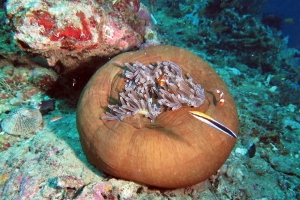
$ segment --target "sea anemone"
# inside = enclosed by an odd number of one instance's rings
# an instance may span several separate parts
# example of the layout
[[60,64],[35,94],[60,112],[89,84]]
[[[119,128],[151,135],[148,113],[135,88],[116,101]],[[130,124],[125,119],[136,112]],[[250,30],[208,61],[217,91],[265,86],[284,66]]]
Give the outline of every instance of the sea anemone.
[[[77,109],[77,127],[83,149],[89,161],[100,170],[116,177],[162,188],[178,188],[192,185],[205,180],[215,173],[221,167],[228,157],[235,143],[235,139],[193,117],[189,111],[195,111],[202,112],[221,123],[236,134],[238,130],[238,117],[234,101],[223,81],[207,63],[194,54],[186,50],[176,47],[161,45],[134,52],[124,53],[113,58],[96,72],[86,86],[81,96]],[[220,103],[220,96],[225,101]]]

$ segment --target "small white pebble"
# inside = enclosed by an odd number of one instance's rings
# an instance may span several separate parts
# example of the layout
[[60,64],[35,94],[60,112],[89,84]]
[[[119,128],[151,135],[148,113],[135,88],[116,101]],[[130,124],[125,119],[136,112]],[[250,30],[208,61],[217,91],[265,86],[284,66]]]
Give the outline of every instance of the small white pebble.
[[227,68],[235,75],[241,75],[242,74],[241,71],[236,68]]
[[247,149],[243,148],[239,148],[239,147],[235,149],[235,153],[243,155],[246,155],[247,153]]
[[279,87],[275,86],[271,86],[273,87],[269,88],[269,91],[272,93],[274,93],[277,89]]

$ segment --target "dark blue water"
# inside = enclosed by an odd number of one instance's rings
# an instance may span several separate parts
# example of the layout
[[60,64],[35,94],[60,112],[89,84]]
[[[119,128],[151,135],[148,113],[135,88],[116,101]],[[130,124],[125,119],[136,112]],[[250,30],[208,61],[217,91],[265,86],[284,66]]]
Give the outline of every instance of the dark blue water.
[[294,22],[293,24],[283,22],[281,30],[282,30],[284,36],[289,36],[289,41],[288,46],[300,49],[300,1],[298,0],[270,0],[266,8],[265,7],[265,12],[272,14],[279,15],[283,20],[288,18],[292,18]]

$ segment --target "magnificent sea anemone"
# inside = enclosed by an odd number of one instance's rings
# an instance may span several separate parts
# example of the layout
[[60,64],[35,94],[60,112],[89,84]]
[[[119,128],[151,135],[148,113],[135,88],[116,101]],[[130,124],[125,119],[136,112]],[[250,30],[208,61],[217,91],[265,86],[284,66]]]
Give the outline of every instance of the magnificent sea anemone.
[[[188,111],[198,111],[211,117],[224,125],[234,132],[238,133],[238,117],[234,102],[225,84],[212,68],[205,61],[188,51],[177,47],[167,46],[157,46],[134,52],[125,53],[113,58],[96,72],[83,91],[77,108],[77,126],[83,149],[89,161],[100,170],[116,177],[162,188],[178,188],[192,185],[205,180],[215,173],[227,159],[235,143],[235,139],[223,133],[219,130],[193,117]],[[220,103],[220,97],[226,102]],[[221,97],[219,91],[223,91]]]

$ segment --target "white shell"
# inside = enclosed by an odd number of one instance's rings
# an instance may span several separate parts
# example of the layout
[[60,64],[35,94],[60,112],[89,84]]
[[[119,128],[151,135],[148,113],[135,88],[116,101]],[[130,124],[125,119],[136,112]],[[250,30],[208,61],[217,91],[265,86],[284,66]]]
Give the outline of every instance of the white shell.
[[2,131],[3,131],[9,134],[18,135],[24,135],[33,132],[41,125],[42,121],[42,116],[39,110],[34,108],[24,107],[21,108],[14,111],[6,118],[2,121],[1,125],[2,127]]

